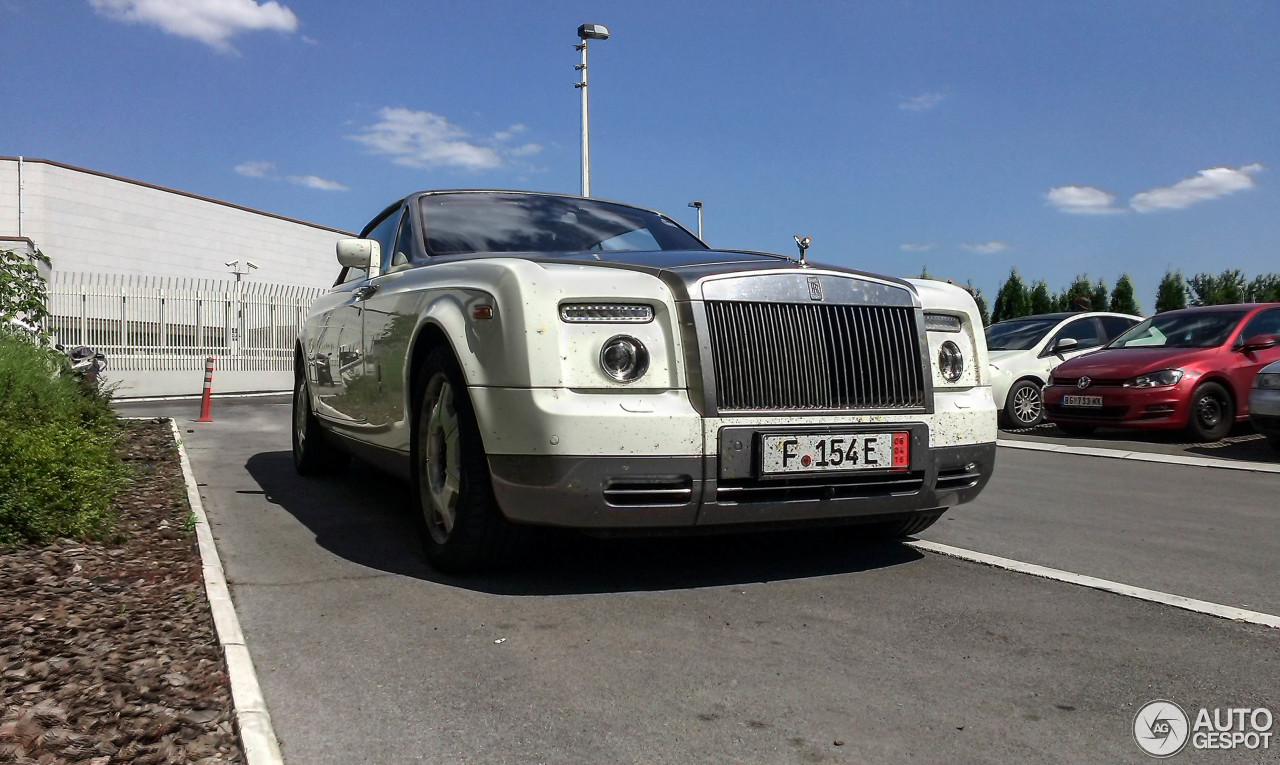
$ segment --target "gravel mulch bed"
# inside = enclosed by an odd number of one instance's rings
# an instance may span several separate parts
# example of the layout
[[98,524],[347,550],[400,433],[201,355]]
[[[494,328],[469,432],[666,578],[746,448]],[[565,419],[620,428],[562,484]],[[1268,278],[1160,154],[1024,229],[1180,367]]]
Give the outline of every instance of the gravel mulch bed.
[[204,589],[191,512],[186,497],[178,453],[167,421],[127,422],[128,433],[119,455],[135,469],[136,481],[118,497],[117,541],[102,545],[61,540],[46,547],[26,547],[0,554],[0,763],[154,764],[159,763],[244,763],[244,757],[235,728],[230,686]]

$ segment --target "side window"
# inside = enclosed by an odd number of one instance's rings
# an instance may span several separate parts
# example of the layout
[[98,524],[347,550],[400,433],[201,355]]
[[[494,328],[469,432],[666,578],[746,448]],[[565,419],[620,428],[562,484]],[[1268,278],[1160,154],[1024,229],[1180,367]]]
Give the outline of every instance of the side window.
[[393,248],[383,250],[383,273],[391,269],[409,264],[412,259],[412,227],[410,219],[411,216],[405,215],[402,219],[398,234]]
[[398,210],[380,221],[365,237],[379,242],[381,254],[381,271],[385,273],[395,242],[395,237],[401,216]]
[[1110,316],[1099,317],[1103,325],[1104,329],[1105,341],[1109,342],[1138,323],[1137,320],[1120,317]]
[[1267,334],[1280,336],[1280,310],[1269,310],[1258,315],[1251,319],[1239,337],[1240,340],[1246,340],[1257,335]]
[[1082,349],[1097,347],[1104,343],[1098,324],[1095,318],[1086,318],[1074,321],[1058,332],[1049,346],[1050,348],[1060,340],[1069,338],[1076,339],[1078,343],[1077,348]]

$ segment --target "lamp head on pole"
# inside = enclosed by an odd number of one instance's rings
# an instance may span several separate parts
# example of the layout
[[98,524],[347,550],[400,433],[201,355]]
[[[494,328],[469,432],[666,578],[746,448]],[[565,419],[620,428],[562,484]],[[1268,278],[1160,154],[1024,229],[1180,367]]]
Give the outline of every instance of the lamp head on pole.
[[603,25],[597,24],[583,24],[578,28],[577,33],[580,39],[584,40],[593,39],[605,40],[609,38],[610,34],[608,28]]

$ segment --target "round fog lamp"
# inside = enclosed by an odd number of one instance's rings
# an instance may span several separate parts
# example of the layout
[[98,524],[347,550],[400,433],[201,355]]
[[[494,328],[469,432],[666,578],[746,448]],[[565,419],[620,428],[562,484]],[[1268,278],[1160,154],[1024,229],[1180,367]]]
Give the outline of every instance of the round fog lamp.
[[954,383],[962,376],[964,369],[964,362],[963,355],[959,347],[953,341],[946,341],[941,346],[938,356],[938,365],[941,375],[947,382]]
[[607,341],[603,346],[600,353],[600,363],[604,372],[615,380],[625,383],[633,382],[643,376],[648,367],[649,359],[647,350],[638,339],[627,336],[615,336]]

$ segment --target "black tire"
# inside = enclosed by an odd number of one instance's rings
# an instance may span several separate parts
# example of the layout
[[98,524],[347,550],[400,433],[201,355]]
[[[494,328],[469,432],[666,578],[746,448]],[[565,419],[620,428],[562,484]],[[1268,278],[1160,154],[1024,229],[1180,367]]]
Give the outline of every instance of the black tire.
[[1065,423],[1056,423],[1057,427],[1064,433],[1071,436],[1080,437],[1089,436],[1095,432],[1097,426],[1088,425]]
[[894,540],[920,533],[938,521],[944,511],[932,511],[917,514],[904,519],[870,524],[861,529],[863,537],[870,540],[883,541]]
[[1006,427],[1013,429],[1034,428],[1044,420],[1044,406],[1042,388],[1035,380],[1020,380],[1013,385],[1008,392],[1003,413]]
[[411,451],[412,468],[411,479],[415,515],[427,559],[436,570],[448,573],[467,573],[493,567],[509,558],[515,550],[518,533],[502,514],[494,497],[487,460],[463,375],[447,349],[439,348],[430,353],[419,370],[415,387],[417,406],[414,415]]
[[350,459],[349,455],[333,447],[326,439],[326,435],[311,410],[308,390],[305,378],[297,376],[293,395],[292,440],[293,461],[296,471],[302,476],[313,476],[340,472],[346,468]]
[[1206,382],[1199,385],[1192,394],[1188,430],[1195,439],[1202,442],[1211,442],[1220,440],[1228,434],[1234,425],[1235,417],[1234,406],[1230,395],[1222,385],[1214,382]]

